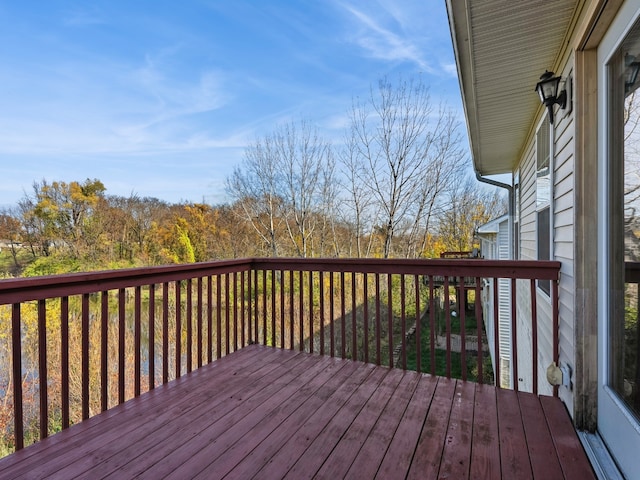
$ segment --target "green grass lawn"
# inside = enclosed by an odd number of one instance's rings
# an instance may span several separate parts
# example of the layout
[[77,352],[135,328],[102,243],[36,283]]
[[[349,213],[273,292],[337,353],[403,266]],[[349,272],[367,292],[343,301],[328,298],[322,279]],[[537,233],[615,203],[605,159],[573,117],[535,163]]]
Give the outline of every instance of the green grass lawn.
[[19,268],[16,267],[12,254],[8,248],[3,248],[0,252],[0,278],[11,275],[15,276],[23,267],[34,259],[28,249],[22,248],[18,250],[18,258]]
[[[423,317],[421,325],[421,371],[427,373],[431,372],[430,338],[429,331],[429,314]],[[466,363],[467,381],[478,381],[477,353],[466,351]],[[446,376],[447,366],[447,356],[445,350],[435,349],[435,374],[441,376]],[[451,352],[450,357],[451,378],[462,378],[461,359],[461,353]],[[466,310],[465,315],[465,333],[471,335],[477,335],[477,326],[475,316],[475,312]],[[417,355],[414,341],[409,342],[407,349],[407,369],[416,370],[417,364]],[[493,372],[490,357],[483,358],[483,382],[493,384]],[[444,312],[440,311],[436,315],[437,329],[443,336],[446,331]],[[460,334],[460,317],[451,316],[451,334]]]

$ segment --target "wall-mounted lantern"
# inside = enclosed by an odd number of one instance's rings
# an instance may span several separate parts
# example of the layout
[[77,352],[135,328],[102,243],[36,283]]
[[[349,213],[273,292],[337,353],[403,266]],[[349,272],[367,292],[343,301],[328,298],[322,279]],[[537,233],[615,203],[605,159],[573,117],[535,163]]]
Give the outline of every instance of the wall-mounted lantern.
[[625,54],[625,70],[624,74],[625,78],[625,94],[630,93],[633,89],[636,83],[640,69],[640,63],[634,55]]
[[543,104],[548,108],[550,124],[553,124],[554,117],[553,114],[553,105],[558,104],[563,109],[566,107],[567,97],[566,89],[563,88],[559,94],[558,92],[561,80],[560,76],[555,77],[553,72],[546,71],[541,75],[540,80],[537,84],[535,89],[538,93]]

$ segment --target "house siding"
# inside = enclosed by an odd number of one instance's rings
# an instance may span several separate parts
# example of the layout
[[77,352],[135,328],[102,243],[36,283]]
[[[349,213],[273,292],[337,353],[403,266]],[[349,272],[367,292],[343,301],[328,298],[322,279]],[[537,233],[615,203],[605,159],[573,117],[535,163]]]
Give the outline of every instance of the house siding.
[[[497,285],[498,291],[498,306],[493,303],[494,282],[490,281],[484,281],[482,293],[483,314],[488,344],[493,365],[500,364],[500,378],[495,380],[504,388],[512,388],[511,376],[510,372],[511,350],[511,279],[498,279]],[[497,233],[480,233],[483,257],[487,259],[502,260],[507,260],[511,258],[510,239],[510,227],[508,215],[493,221],[497,223]],[[498,311],[499,358],[496,358],[494,330],[494,319],[495,307]]]
[[[500,354],[501,378],[499,379],[501,387],[512,388],[511,375],[511,311],[510,307],[511,289],[511,283],[509,279],[498,279],[499,301],[499,344]],[[510,258],[509,243],[510,238],[509,231],[509,222],[506,220],[500,223],[498,237],[498,254],[497,258],[504,260]]]
[[520,258],[525,259],[532,260],[536,259],[536,197],[536,193],[535,150],[533,145],[530,145],[520,168],[521,201],[520,210]]
[[[610,238],[619,222],[610,227],[608,221],[620,221],[610,211],[613,194],[611,183],[623,180],[619,171],[622,151],[620,101],[631,85],[625,85],[638,57],[638,20],[640,16],[640,0],[589,0],[572,2],[572,10],[554,16],[565,20],[563,34],[558,30],[554,40],[548,35],[549,44],[534,61],[518,58],[501,48],[505,37],[529,30],[531,40],[538,38],[537,28],[542,24],[550,31],[548,9],[522,3],[518,13],[531,12],[531,17],[518,22],[490,23],[483,17],[470,15],[481,0],[458,3],[450,0],[446,3],[453,14],[451,24],[458,67],[474,156],[474,164],[482,174],[510,171],[520,190],[517,200],[519,211],[517,258],[534,261],[538,258],[537,234],[536,185],[536,151],[537,129],[547,110],[531,96],[515,99],[522,85],[534,85],[536,75],[546,70],[562,78],[561,85],[567,92],[567,108],[554,107],[550,216],[551,258],[561,263],[558,306],[559,364],[569,369],[571,384],[559,386],[558,392],[579,429],[599,434],[623,474],[630,478],[637,474],[640,433],[639,424],[611,388],[612,353],[617,354],[618,345],[609,325],[622,319],[611,316],[612,302],[619,300],[611,289],[611,249],[617,248]],[[537,289],[535,293],[538,307],[541,393],[551,391],[544,375],[554,348],[549,341],[553,334],[551,326],[552,306],[547,294]],[[525,315],[532,295],[524,282],[519,282],[516,300],[519,377],[527,374],[526,363],[531,362],[530,321]],[[489,109],[477,99],[493,102],[496,89],[492,77],[478,75],[488,63],[498,71],[513,73],[514,77],[507,77],[509,85],[519,85],[508,98],[513,104]],[[506,139],[504,118],[515,123],[510,139]],[[523,389],[531,387],[531,380],[523,377],[518,385]],[[489,6],[500,7],[500,2],[492,1]],[[620,274],[614,271],[616,281],[621,281]],[[527,108],[526,116],[517,116]],[[503,118],[495,114],[507,111]],[[598,453],[607,453],[603,446]]]
[[[533,260],[537,259],[536,230],[536,159],[535,140],[526,148],[526,153],[520,165],[521,200],[520,211],[520,258],[524,260]],[[533,380],[520,372],[531,372],[531,361],[532,355],[530,305],[531,305],[529,283],[525,281],[516,281],[517,298],[516,313],[516,331],[518,378],[514,379],[520,389],[532,391]]]
[[[561,274],[559,286],[559,340],[560,364],[569,366],[573,371],[575,363],[574,339],[575,335],[575,320],[574,309],[575,301],[574,262],[575,214],[574,210],[575,200],[574,176],[575,166],[575,125],[573,111],[562,116],[559,116],[555,132],[554,154],[553,237],[554,246],[553,251],[554,259],[561,262]],[[560,387],[559,392],[560,396],[568,407],[572,415],[574,402],[572,389],[568,387]],[[573,58],[570,58],[562,73],[563,78],[570,78],[573,70]]]
[[[553,126],[552,191],[552,259],[562,262],[559,289],[559,323],[560,365],[567,365],[572,369],[575,364],[574,347],[574,236],[575,170],[574,113],[556,109],[556,118]],[[536,157],[535,135],[532,137],[518,166],[521,186],[520,259],[537,260]],[[536,299],[538,314],[538,376],[539,394],[552,394],[552,386],[546,381],[546,370],[553,360],[552,304],[549,297],[542,290],[536,289]],[[532,323],[529,315],[531,300],[527,282],[518,282],[517,315],[518,371],[523,372],[531,371],[532,353]],[[560,387],[559,394],[572,413],[573,395],[569,387]],[[520,389],[531,390],[533,385],[532,379],[519,374],[518,384]],[[564,79],[571,74],[573,61],[569,60],[561,73]]]

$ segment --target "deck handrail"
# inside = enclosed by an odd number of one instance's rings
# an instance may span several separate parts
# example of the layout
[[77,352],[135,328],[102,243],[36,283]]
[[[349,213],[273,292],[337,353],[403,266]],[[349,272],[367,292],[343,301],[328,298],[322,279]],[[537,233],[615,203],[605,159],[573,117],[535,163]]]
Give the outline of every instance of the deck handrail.
[[[481,278],[492,287],[493,303],[498,304],[498,279],[507,279],[511,285],[513,387],[518,390],[517,327],[516,291],[529,290],[532,339],[532,391],[538,393],[538,332],[537,280],[551,280],[551,326],[554,361],[558,362],[558,285],[561,263],[552,261],[516,261],[465,259],[382,259],[250,258],[234,260],[0,280],[0,316],[10,317],[11,381],[4,390],[12,399],[14,448],[19,451],[25,444],[24,416],[26,327],[28,314],[34,315],[37,348],[31,394],[38,397],[39,439],[50,435],[50,412],[56,407],[62,429],[187,373],[253,342],[403,368],[407,368],[407,354],[413,348],[418,372],[426,362],[426,371],[467,379],[465,327],[459,330],[461,372],[452,371],[452,343],[457,335],[451,328],[453,307],[450,298],[458,300],[469,290],[475,291],[474,310],[477,323],[477,381],[482,382],[483,328],[492,319],[483,319]],[[436,290],[443,301],[445,352],[445,372],[436,372]],[[498,359],[498,308],[493,309],[494,342],[491,346]],[[74,331],[79,337],[78,358],[71,358]],[[79,392],[73,391],[71,370],[80,376]],[[59,370],[59,385],[52,385],[51,368]],[[91,334],[98,338],[99,351],[91,351]],[[465,325],[466,308],[458,308],[461,326]],[[427,340],[428,358],[422,358],[422,341]],[[477,279],[471,288],[459,279]],[[53,319],[60,322],[59,329],[52,330]],[[500,366],[498,361],[494,372],[499,379]],[[73,397],[79,397],[79,405],[73,405]],[[55,399],[47,391],[56,390]]]

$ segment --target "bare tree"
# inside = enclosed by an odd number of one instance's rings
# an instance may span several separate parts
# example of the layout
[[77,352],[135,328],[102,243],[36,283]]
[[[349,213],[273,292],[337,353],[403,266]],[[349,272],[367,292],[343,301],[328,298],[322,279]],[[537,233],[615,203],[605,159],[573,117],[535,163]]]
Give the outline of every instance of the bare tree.
[[342,221],[352,225],[357,257],[369,256],[372,235],[367,235],[370,240],[366,248],[363,244],[367,228],[370,232],[371,227],[377,219],[377,215],[373,211],[374,200],[371,194],[370,189],[366,184],[367,173],[362,157],[359,153],[359,145],[357,132],[354,125],[352,125],[345,139],[345,147],[340,153],[339,159],[341,166],[343,194],[345,198],[342,211],[343,216]]
[[640,97],[636,96],[636,90],[625,97],[623,114],[624,132],[624,160],[625,164],[624,183],[625,224],[631,228],[637,228],[638,220],[638,212],[640,200]]
[[282,178],[275,139],[271,136],[267,136],[263,139],[258,139],[245,149],[244,159],[241,167],[235,167],[233,174],[226,180],[227,192],[236,202],[240,206],[245,218],[268,247],[269,253],[273,256],[278,256],[278,250],[279,244],[277,234],[279,224],[281,220],[282,199],[284,191]]
[[432,144],[430,151],[430,158],[427,168],[426,180],[422,183],[418,198],[415,204],[410,232],[407,236],[409,242],[407,247],[408,257],[420,257],[427,249],[427,245],[434,222],[434,218],[440,214],[445,205],[442,199],[446,193],[459,184],[464,175],[464,166],[465,156],[458,128],[459,124],[452,112],[441,108],[434,131],[439,133]]
[[333,158],[330,145],[319,137],[316,129],[311,127],[303,120],[297,124],[291,123],[278,128],[273,132],[246,148],[244,162],[227,181],[228,192],[241,206],[245,217],[268,246],[271,255],[277,256],[282,246],[278,236],[284,231],[295,255],[306,257],[311,253],[311,239],[322,209],[323,193],[327,185],[333,182]]
[[341,255],[341,246],[337,231],[337,219],[340,209],[340,186],[336,179],[335,170],[335,161],[331,153],[327,164],[322,170],[319,192],[320,196],[319,212],[321,225],[319,243],[319,255],[326,256],[329,251],[333,257],[338,257]]
[[358,172],[360,185],[368,189],[364,197],[372,200],[380,211],[380,228],[384,241],[382,254],[386,258],[395,253],[402,253],[407,256],[420,254],[417,247],[403,248],[404,252],[393,252],[394,237],[410,235],[413,245],[427,231],[439,197],[461,169],[464,158],[460,145],[461,141],[457,122],[450,110],[444,107],[435,110],[431,102],[428,87],[419,80],[400,78],[396,86],[386,78],[379,81],[377,90],[371,89],[371,95],[367,102],[354,102],[351,112],[351,133],[356,151],[347,154],[347,158],[353,154],[364,167]]
[[316,227],[317,215],[321,208],[323,198],[322,194],[324,185],[333,181],[329,174],[333,171],[334,162],[330,145],[319,137],[316,129],[311,127],[304,121],[300,121],[298,125],[291,123],[284,126],[273,135],[280,156],[275,161],[282,166],[284,185],[286,190],[285,203],[285,222],[288,234],[297,255],[306,258],[310,253],[310,241]]

